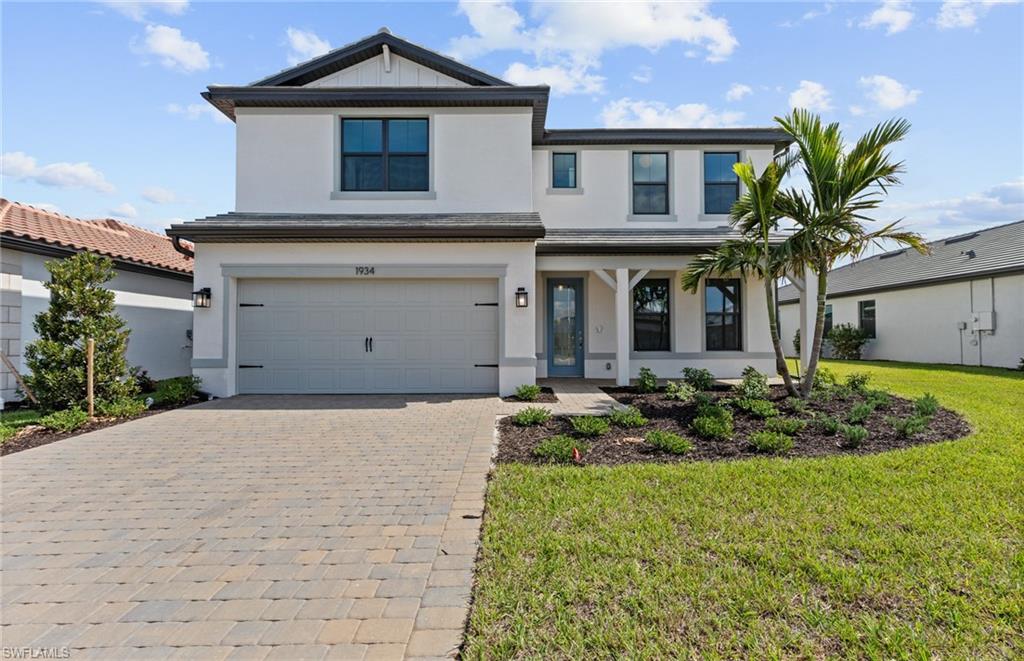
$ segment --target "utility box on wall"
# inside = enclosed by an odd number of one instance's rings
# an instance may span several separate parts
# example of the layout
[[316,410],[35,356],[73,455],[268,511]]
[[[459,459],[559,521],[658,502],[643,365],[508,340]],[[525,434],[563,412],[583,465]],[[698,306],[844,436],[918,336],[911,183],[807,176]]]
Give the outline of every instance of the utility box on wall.
[[975,332],[983,331],[990,332],[994,332],[995,328],[995,313],[992,311],[986,311],[984,312],[976,312],[972,313],[972,330]]

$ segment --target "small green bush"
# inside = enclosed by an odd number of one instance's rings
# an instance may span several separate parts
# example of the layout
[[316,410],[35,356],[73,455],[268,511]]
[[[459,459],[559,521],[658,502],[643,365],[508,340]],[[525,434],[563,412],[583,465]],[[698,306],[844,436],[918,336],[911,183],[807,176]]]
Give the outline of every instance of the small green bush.
[[661,430],[655,430],[648,433],[645,437],[645,441],[649,444],[663,451],[675,454],[684,454],[691,451],[694,447],[692,441],[675,433]]
[[844,360],[860,360],[863,347],[869,340],[867,332],[851,324],[841,324],[833,327],[826,338],[832,350],[832,356],[837,359]]
[[201,379],[195,376],[182,376],[163,380],[158,383],[153,398],[156,404],[171,406],[183,405],[198,395]]
[[515,396],[519,401],[530,402],[535,401],[541,393],[541,387],[534,384],[526,384],[516,387]]
[[866,397],[865,401],[877,409],[888,409],[891,404],[891,398],[890,394],[882,390],[867,390],[865,397]]
[[727,420],[731,423],[734,419],[731,411],[723,406],[716,404],[701,404],[697,407],[695,417],[709,417]]
[[574,448],[582,455],[589,450],[589,446],[585,443],[564,434],[551,437],[540,442],[533,450],[534,455],[542,458],[561,463],[570,463],[574,462],[573,453]]
[[846,418],[849,423],[854,424],[858,424],[862,423],[873,413],[875,409],[873,405],[867,402],[862,402],[852,407]]
[[668,399],[683,402],[689,402],[694,398],[696,391],[694,387],[685,381],[681,382],[669,381],[666,386],[665,398]]
[[649,421],[639,410],[634,407],[630,406],[624,409],[617,409],[608,414],[608,419],[617,426],[627,428],[634,428],[646,425]]
[[698,436],[708,439],[717,439],[726,440],[731,438],[733,434],[733,427],[731,418],[707,416],[701,416],[694,419],[691,423],[691,428]]
[[525,407],[513,416],[513,422],[519,426],[533,426],[545,423],[552,417],[552,412],[548,409],[540,407]]
[[904,418],[890,417],[886,418],[887,423],[895,430],[900,437],[908,438],[922,432],[926,429],[929,419],[926,417],[915,415]]
[[580,416],[571,418],[571,424],[575,432],[581,436],[586,437],[596,437],[608,433],[610,426],[606,419],[598,416]]
[[111,401],[96,401],[96,410],[97,414],[103,417],[126,418],[132,417],[141,414],[146,408],[144,402],[133,398],[122,398]]
[[853,448],[859,447],[868,436],[868,432],[863,426],[855,425],[841,425],[839,431],[843,439],[842,447]]
[[871,378],[870,374],[857,372],[847,375],[845,382],[846,386],[856,392],[863,393],[867,391],[867,385]]
[[766,422],[765,427],[767,431],[785,434],[790,436],[798,433],[804,429],[807,424],[804,420],[793,418],[786,418],[779,417],[771,419]]
[[830,416],[824,416],[816,419],[815,424],[821,432],[827,435],[834,435],[838,433],[843,425],[837,418]]
[[650,369],[646,367],[641,367],[639,371],[639,375],[637,379],[636,386],[639,393],[654,393],[657,389],[657,378],[654,372]]
[[89,419],[87,413],[78,407],[73,407],[62,411],[58,411],[48,415],[40,419],[39,424],[48,429],[60,432],[71,432],[76,430],[85,424]]
[[714,376],[708,369],[687,367],[682,370],[683,377],[684,381],[692,386],[699,391],[704,391],[709,390],[713,387],[714,381]]
[[761,431],[753,434],[749,437],[749,442],[757,451],[761,452],[781,454],[791,449],[794,443],[791,437],[782,433],[770,431]]
[[703,392],[696,392],[692,399],[693,404],[697,407],[698,411],[702,407],[715,405],[715,399],[710,394]]
[[828,367],[818,366],[815,372],[813,379],[812,389],[828,389],[836,386],[838,382],[834,373]]
[[0,424],[0,443],[8,440],[13,437],[18,433],[19,429],[5,424]]
[[763,399],[753,399],[743,398],[735,400],[734,405],[738,408],[755,417],[762,418],[768,418],[779,415],[779,411],[770,401]]
[[796,397],[786,397],[785,403],[789,409],[796,413],[805,413],[807,409],[807,404],[806,400]]
[[915,409],[919,415],[928,417],[932,416],[938,411],[939,403],[936,397],[929,393],[925,393],[923,396],[915,400]]
[[767,376],[759,372],[753,366],[748,366],[743,369],[741,383],[736,386],[736,391],[740,398],[747,399],[766,399],[770,393]]

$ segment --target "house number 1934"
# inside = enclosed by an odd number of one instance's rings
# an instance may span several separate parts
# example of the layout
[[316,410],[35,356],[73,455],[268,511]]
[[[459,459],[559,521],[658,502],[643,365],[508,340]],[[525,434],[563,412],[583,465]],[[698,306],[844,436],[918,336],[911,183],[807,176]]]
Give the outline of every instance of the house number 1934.
[[375,267],[371,266],[355,266],[355,274],[362,276],[373,275],[375,272]]

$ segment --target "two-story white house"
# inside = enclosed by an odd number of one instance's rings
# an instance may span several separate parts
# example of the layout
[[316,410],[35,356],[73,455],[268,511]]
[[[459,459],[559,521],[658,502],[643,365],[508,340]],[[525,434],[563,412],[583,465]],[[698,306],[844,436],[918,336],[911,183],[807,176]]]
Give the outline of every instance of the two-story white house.
[[742,190],[730,168],[739,159],[763,167],[788,140],[778,129],[604,129],[548,130],[544,125],[550,90],[544,86],[515,86],[383,31],[247,86],[210,86],[203,96],[237,124],[236,210],[170,227],[168,235],[194,243],[196,287],[204,291],[194,312],[194,371],[215,396],[254,393],[501,393],[548,376],[629,379],[644,365],[671,379],[685,366],[706,367],[720,377],[736,377],[747,364],[771,374],[774,368],[761,283],[737,278],[709,279],[697,294],[682,291],[679,275],[693,257],[732,236],[726,212]]

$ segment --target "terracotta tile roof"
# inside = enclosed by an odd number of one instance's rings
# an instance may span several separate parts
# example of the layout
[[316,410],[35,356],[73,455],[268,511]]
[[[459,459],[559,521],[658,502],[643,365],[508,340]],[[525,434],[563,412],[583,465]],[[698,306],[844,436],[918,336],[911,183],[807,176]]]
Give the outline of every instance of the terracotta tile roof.
[[[193,273],[193,260],[176,251],[168,237],[113,219],[83,220],[0,198],[0,234],[5,237],[24,239],[77,250],[84,250],[108,256],[115,259],[189,274]],[[182,242],[185,246],[191,248],[189,244]]]

